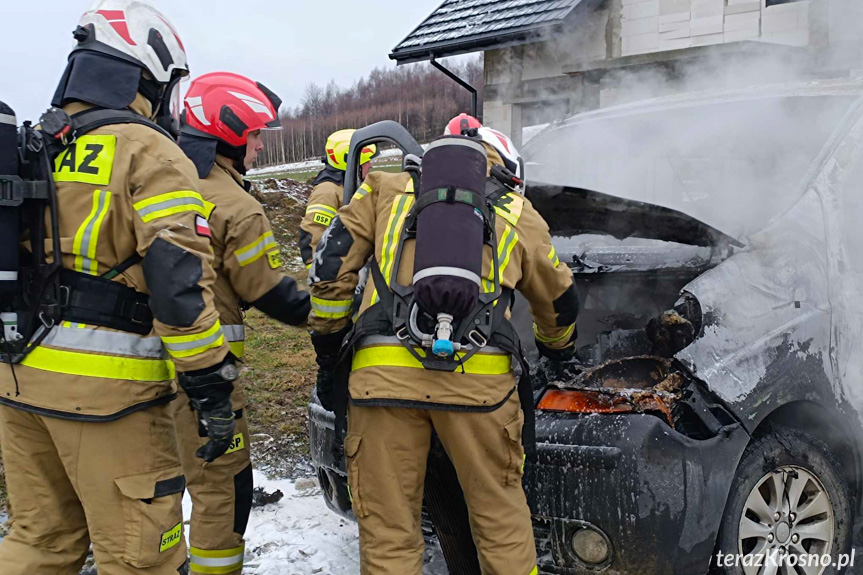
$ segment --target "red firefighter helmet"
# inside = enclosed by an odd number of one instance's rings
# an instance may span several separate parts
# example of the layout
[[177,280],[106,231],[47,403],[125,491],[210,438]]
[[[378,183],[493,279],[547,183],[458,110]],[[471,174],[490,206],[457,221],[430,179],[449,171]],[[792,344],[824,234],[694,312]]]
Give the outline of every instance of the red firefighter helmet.
[[201,76],[192,81],[185,98],[185,107],[183,132],[195,135],[212,137],[223,141],[234,148],[246,145],[249,132],[257,130],[280,129],[278,113],[281,101],[274,93],[261,84],[240,75],[226,72],[216,72]]
[[454,135],[475,136],[478,129],[483,127],[480,121],[474,117],[466,113],[462,113],[449,121],[444,131],[444,135]]

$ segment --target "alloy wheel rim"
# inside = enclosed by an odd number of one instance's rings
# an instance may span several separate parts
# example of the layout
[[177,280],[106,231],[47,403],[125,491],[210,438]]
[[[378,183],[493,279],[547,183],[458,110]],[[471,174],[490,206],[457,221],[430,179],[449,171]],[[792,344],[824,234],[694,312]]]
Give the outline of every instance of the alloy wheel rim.
[[752,490],[746,500],[738,531],[738,553],[743,557],[752,556],[749,561],[742,561],[744,575],[821,575],[826,568],[821,566],[789,566],[784,562],[777,568],[765,560],[767,556],[788,554],[797,555],[829,555],[832,549],[835,527],[833,508],[828,493],[816,475],[810,471],[798,466],[782,466],[764,475]]

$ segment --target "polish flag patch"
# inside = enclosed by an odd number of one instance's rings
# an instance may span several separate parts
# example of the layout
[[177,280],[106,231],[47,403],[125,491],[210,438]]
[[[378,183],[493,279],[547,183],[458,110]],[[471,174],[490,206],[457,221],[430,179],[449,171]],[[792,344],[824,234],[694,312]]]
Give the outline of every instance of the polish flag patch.
[[196,231],[199,236],[207,237],[212,239],[212,235],[208,221],[202,216],[198,215],[196,218]]

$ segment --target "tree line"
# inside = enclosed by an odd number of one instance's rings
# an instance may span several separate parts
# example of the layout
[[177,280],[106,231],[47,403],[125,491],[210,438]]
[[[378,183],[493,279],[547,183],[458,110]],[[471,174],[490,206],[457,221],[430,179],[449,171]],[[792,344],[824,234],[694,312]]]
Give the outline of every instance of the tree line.
[[[366,77],[359,80],[350,88],[342,89],[332,81],[325,88],[313,83],[307,86],[301,102],[296,108],[282,109],[280,116],[283,130],[264,132],[265,147],[258,160],[258,166],[279,165],[324,157],[325,140],[332,132],[347,128],[360,128],[382,120],[399,121],[420,143],[429,141],[440,135],[447,121],[458,113],[470,111],[470,93],[430,65],[423,63],[389,69],[376,68]],[[483,83],[483,66],[480,58],[447,65],[453,72],[481,90]]]

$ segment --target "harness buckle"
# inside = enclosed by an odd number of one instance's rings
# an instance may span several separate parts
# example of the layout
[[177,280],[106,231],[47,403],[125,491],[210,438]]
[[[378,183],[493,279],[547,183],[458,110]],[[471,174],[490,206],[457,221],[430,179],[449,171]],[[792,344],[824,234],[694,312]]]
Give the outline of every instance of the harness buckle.
[[132,312],[130,315],[130,321],[136,324],[144,324],[147,317],[149,311],[149,307],[145,304],[141,302],[135,301]]
[[470,341],[479,348],[482,348],[486,346],[489,340],[483,336],[484,335],[474,328],[467,336]]
[[38,315],[39,320],[46,329],[51,330],[56,324],[54,318],[50,318],[46,316],[44,311],[40,311]]
[[401,341],[405,341],[410,339],[410,334],[406,325],[400,328],[396,333],[396,337]]

